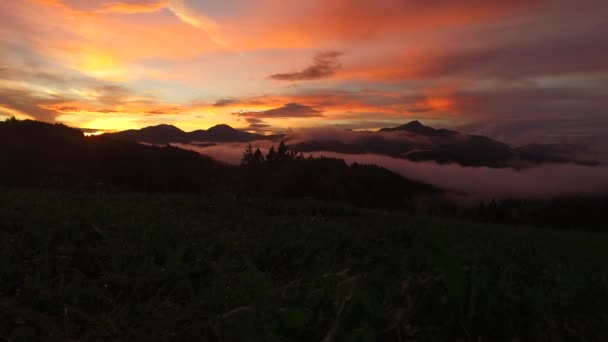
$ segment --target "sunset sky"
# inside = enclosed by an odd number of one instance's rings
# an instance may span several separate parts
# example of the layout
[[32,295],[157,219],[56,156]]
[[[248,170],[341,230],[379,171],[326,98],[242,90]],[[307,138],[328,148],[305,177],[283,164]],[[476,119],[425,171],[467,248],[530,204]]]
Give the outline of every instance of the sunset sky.
[[351,129],[372,129],[397,125],[417,119],[431,125],[487,135],[510,142],[547,141],[595,141],[608,133],[608,0],[374,0],[132,0],[4,0],[0,2],[0,117],[31,118],[94,130],[124,130],[168,122],[185,130],[204,129],[221,123],[256,132],[270,133],[298,127],[335,126]]

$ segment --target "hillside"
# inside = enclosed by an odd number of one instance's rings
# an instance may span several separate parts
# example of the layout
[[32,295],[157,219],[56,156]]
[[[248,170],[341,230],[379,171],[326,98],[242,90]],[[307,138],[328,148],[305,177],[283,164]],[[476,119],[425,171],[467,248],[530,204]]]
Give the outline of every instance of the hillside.
[[105,194],[0,189],[0,336],[9,340],[154,340],[186,341],[201,339],[207,341],[449,341],[605,340],[608,336],[605,309],[608,305],[607,235],[556,231],[439,219],[396,212],[372,211],[311,201],[233,198],[229,196]]
[[79,130],[58,124],[51,124],[35,121],[8,120],[0,123],[0,145],[4,147],[0,157],[0,184],[12,186],[28,186],[85,189],[93,190],[98,188],[140,191],[186,191],[194,189],[211,189],[216,175],[223,166],[210,158],[202,156],[196,153],[172,147],[157,147],[96,137],[86,138]]

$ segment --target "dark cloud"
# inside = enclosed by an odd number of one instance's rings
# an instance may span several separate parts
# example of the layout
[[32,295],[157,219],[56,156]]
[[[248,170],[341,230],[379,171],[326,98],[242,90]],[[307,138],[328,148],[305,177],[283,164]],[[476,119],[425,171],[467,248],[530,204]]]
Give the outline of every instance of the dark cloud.
[[79,111],[80,109],[79,107],[71,106],[58,106],[60,107],[55,107],[56,110],[64,112],[70,112]]
[[319,53],[314,57],[312,65],[301,71],[297,72],[289,73],[275,74],[270,76],[272,79],[284,81],[300,81],[324,79],[333,76],[337,70],[341,68],[341,64],[339,61],[339,57],[344,53],[336,51],[328,51]]
[[251,124],[248,126],[250,130],[256,130],[263,129],[271,127],[270,125],[266,124]]
[[248,117],[247,119],[246,117],[246,121],[251,124],[256,124],[263,123],[264,121],[260,119],[252,117]]
[[220,99],[213,104],[214,107],[223,107],[231,105],[236,103],[238,102],[234,99]]
[[266,132],[270,129],[271,125],[268,124],[264,121],[258,118],[252,117],[248,117],[244,119],[250,124],[248,126],[244,128],[245,130],[252,131],[258,133],[262,133]]
[[[159,108],[152,110],[147,111],[146,114],[151,115],[164,115],[171,114],[175,115],[183,113],[184,109],[184,108],[177,106],[167,106],[165,107]],[[199,118],[203,117],[197,116],[195,117]]]
[[314,107],[300,104],[298,103],[288,103],[282,107],[269,110],[265,111],[255,112],[238,112],[233,114],[238,116],[252,118],[291,118],[314,117],[323,117],[322,111]]
[[[481,48],[477,50],[461,52],[448,53],[444,55],[431,57],[417,65],[416,76],[423,77],[437,77],[451,75],[473,75],[477,77],[526,78],[536,76],[604,72],[608,71],[608,47],[606,47],[606,40],[602,41],[592,36],[580,36],[548,40],[521,42],[509,42],[493,48]],[[406,79],[412,75],[405,75]]]
[[27,89],[0,88],[0,104],[3,106],[33,117],[38,120],[47,121],[54,121],[57,114],[56,110],[52,110],[44,107],[56,105],[70,101],[71,99],[67,97],[58,96],[44,97]]

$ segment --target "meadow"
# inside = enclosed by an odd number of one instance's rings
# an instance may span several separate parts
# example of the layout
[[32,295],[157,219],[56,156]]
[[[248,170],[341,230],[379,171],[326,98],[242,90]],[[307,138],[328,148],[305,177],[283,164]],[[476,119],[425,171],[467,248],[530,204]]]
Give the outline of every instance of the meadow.
[[477,223],[394,211],[371,210],[310,200],[295,200],[209,195],[68,192],[56,190],[0,189],[0,341],[133,341],[511,341],[599,341],[608,339],[608,234]]

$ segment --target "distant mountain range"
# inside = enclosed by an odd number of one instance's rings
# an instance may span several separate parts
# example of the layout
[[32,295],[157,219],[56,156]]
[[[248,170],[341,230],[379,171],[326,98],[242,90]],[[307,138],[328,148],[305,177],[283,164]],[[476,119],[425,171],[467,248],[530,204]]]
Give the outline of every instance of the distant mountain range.
[[175,126],[162,124],[163,125],[152,126],[137,130],[128,130],[115,133],[108,133],[103,135],[116,140],[148,143],[153,144],[185,143],[202,142],[250,142],[256,140],[270,139],[267,136],[238,130],[226,125],[219,125],[212,127],[207,130],[198,130],[190,132],[185,132]]
[[509,167],[522,168],[541,163],[574,163],[590,165],[598,164],[590,150],[579,146],[559,144],[533,144],[515,148],[501,142],[483,136],[466,134],[444,129],[437,129],[424,125],[418,121],[413,121],[401,126],[381,129],[377,131],[349,131],[345,130],[334,136],[299,138],[289,135],[281,135],[267,136],[238,130],[226,125],[219,125],[206,130],[198,130],[191,132],[185,132],[174,126],[164,125],[148,127],[138,130],[132,130],[102,135],[112,139],[155,144],[183,143],[204,145],[231,142],[240,142],[244,143],[262,140],[277,141],[283,139],[297,152],[309,153],[322,151],[352,154],[375,154],[414,161],[432,161],[443,164],[448,163],[455,163],[465,166]]

